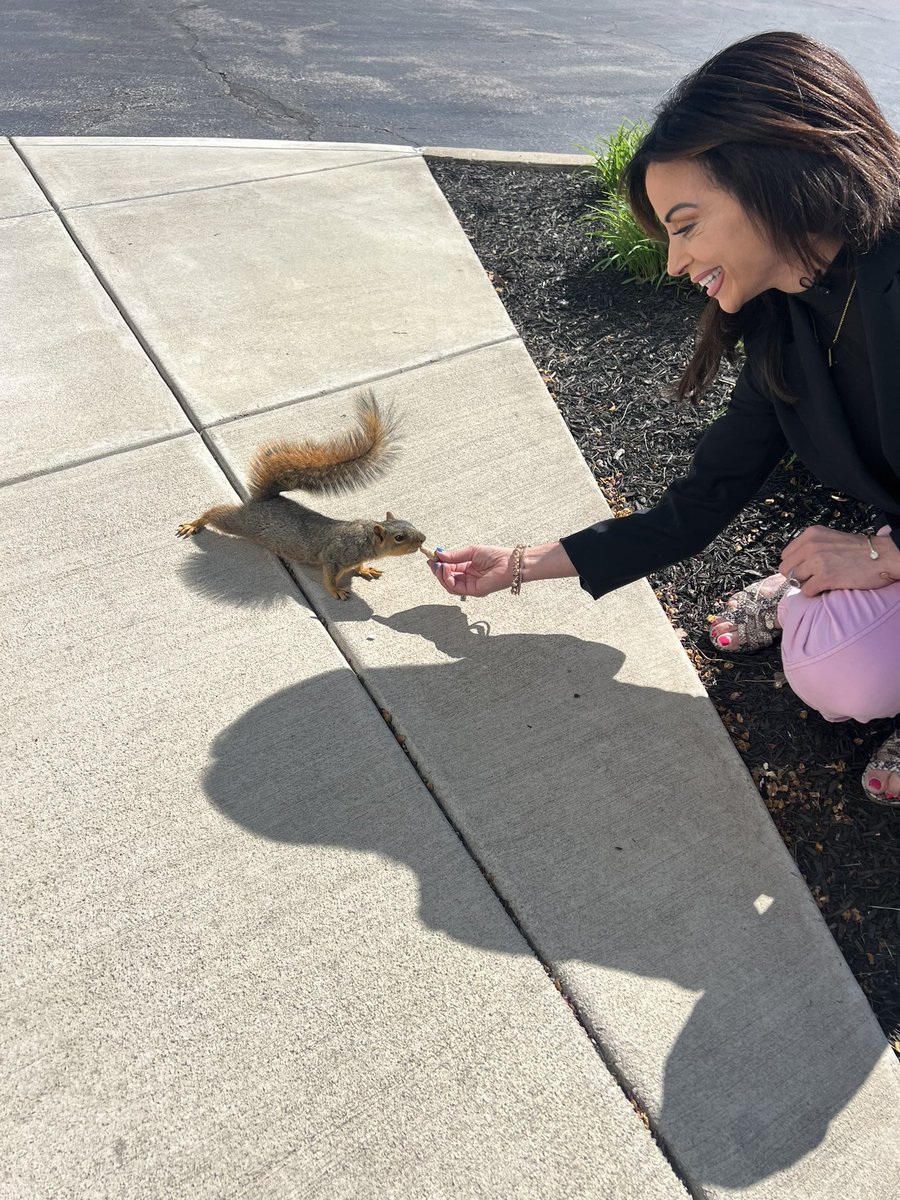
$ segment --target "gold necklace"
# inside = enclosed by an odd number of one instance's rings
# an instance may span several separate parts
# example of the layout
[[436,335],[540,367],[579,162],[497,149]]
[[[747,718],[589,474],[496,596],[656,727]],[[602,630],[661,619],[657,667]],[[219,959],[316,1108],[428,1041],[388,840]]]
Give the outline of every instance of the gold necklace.
[[[832,351],[838,340],[841,333],[850,304],[856,288],[857,279],[854,279],[846,301],[833,339],[827,349],[827,363],[830,369],[833,365],[833,360]],[[818,342],[818,336],[816,333],[816,339]]]

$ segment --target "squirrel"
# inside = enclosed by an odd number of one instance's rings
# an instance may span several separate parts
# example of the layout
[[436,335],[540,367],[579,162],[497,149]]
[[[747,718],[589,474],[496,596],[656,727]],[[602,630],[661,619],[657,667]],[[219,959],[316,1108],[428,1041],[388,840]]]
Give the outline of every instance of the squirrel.
[[414,553],[422,547],[426,536],[405,520],[398,519],[388,510],[385,521],[333,519],[279,494],[296,488],[323,494],[341,494],[380,477],[396,457],[397,427],[393,414],[380,408],[370,388],[355,397],[357,425],[325,441],[278,441],[257,448],[249,465],[249,500],[241,504],[221,504],[208,509],[198,518],[180,525],[175,534],[184,539],[207,527],[255,541],[286,560],[322,566],[324,586],[335,599],[348,600],[351,591],[338,585],[341,577],[355,569],[366,580],[378,579],[383,571],[365,564],[366,560]]

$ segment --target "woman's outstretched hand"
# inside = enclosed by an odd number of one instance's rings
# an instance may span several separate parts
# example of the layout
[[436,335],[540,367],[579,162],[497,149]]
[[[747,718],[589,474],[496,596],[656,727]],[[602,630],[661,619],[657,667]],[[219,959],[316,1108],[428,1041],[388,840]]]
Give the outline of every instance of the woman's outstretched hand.
[[435,559],[430,564],[435,577],[449,593],[464,596],[484,596],[511,586],[513,576],[512,549],[493,546],[472,545],[447,551],[437,550]]

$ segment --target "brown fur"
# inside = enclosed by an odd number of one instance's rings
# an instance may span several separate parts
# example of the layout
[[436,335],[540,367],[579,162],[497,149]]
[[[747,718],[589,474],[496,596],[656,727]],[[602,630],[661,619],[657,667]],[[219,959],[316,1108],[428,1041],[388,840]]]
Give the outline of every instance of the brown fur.
[[178,527],[177,536],[187,539],[209,525],[221,532],[250,539],[289,561],[321,565],[325,588],[337,599],[348,599],[349,590],[338,585],[341,578],[354,570],[366,579],[378,579],[383,572],[365,565],[366,560],[415,553],[426,539],[415,527],[388,512],[384,521],[334,519],[278,494],[293,487],[320,492],[340,492],[369,481],[383,471],[395,453],[395,424],[392,417],[383,414],[369,390],[356,399],[358,426],[325,442],[275,443],[256,452],[251,463],[250,500],[243,504],[221,504],[208,509],[201,516]]
[[357,423],[355,427],[324,441],[307,440],[295,442],[280,440],[262,447],[254,454],[249,467],[249,489],[252,499],[267,500],[283,492],[295,489],[334,494],[353,489],[381,476],[395,457],[397,437],[396,423],[391,411],[382,411],[370,389],[366,389],[355,400]]

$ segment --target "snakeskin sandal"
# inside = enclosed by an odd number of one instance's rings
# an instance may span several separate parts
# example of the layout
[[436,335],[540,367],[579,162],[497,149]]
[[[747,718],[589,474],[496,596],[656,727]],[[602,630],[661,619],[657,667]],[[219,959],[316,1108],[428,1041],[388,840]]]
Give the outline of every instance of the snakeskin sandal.
[[863,774],[862,781],[863,791],[868,799],[883,806],[900,808],[900,796],[896,796],[892,799],[877,791],[872,790],[866,785],[872,771],[884,771],[900,774],[900,729],[898,729],[881,744],[868,764]]
[[720,645],[710,632],[710,637],[717,650],[733,653],[754,652],[771,646],[780,635],[782,630],[776,625],[778,604],[789,589],[797,585],[786,578],[769,596],[761,594],[761,587],[769,578],[760,580],[733,594],[730,598],[736,602],[733,608],[726,608],[716,621],[727,621],[736,626],[738,645],[725,647]]

